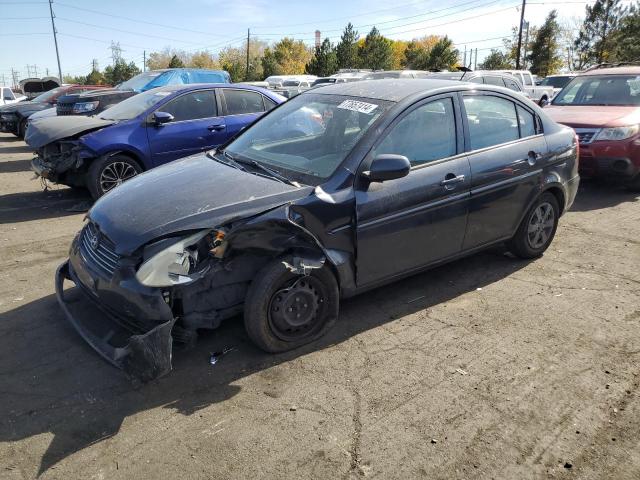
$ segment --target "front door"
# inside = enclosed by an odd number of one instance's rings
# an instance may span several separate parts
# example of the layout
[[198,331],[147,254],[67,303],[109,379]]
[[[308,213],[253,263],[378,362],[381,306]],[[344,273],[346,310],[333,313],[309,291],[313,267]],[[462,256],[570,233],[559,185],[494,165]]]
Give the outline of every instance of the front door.
[[406,156],[411,162],[412,167],[407,177],[381,183],[371,183],[368,188],[356,190],[357,232],[357,286],[373,284],[455,255],[461,251],[467,221],[470,177],[469,162],[462,152],[463,145],[460,110],[456,99],[452,96],[441,96],[421,102],[402,114],[388,129],[370,154],[370,159],[379,154],[397,154]]
[[189,92],[171,100],[158,108],[158,111],[169,113],[174,117],[172,121],[161,125],[154,125],[151,121],[147,125],[147,134],[153,165],[156,166],[183,157],[210,149],[224,142],[227,137],[224,118],[218,117],[215,91],[212,89]]
[[515,232],[526,208],[538,193],[542,174],[542,166],[547,158],[547,145],[541,131],[539,119],[531,109],[505,96],[492,92],[475,92],[462,95],[468,138],[468,156],[471,168],[471,197],[468,226],[463,249],[471,249],[509,237]]
[[266,105],[264,97],[259,92],[237,88],[225,88],[219,90],[221,101],[226,119],[226,132],[229,137],[236,135],[245,127],[264,113],[271,105]]

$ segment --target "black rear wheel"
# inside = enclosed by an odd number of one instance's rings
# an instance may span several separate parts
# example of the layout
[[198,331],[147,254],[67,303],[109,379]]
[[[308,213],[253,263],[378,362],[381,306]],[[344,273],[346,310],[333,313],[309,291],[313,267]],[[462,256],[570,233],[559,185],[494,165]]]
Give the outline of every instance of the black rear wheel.
[[526,259],[538,257],[543,254],[550,244],[554,237],[557,228],[560,212],[557,199],[552,193],[545,192],[538,199],[526,214],[513,238],[509,241],[508,246],[511,252],[517,256]]
[[291,272],[284,263],[291,264],[291,258],[277,260],[267,265],[257,274],[250,287],[245,301],[244,314],[245,327],[249,336],[256,345],[267,352],[280,352],[293,349],[317,339],[332,327],[337,318],[339,302],[338,286],[333,273],[326,267],[313,270],[310,275],[301,275]]

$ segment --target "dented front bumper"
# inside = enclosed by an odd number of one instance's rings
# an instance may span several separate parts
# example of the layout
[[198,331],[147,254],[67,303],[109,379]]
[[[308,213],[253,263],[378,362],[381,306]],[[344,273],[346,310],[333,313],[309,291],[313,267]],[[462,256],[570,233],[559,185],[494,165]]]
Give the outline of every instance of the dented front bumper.
[[[86,285],[88,272],[76,272],[71,262],[67,261],[59,267],[56,273],[56,293],[57,299],[67,318],[78,332],[102,357],[115,366],[123,370],[132,378],[146,382],[167,374],[171,371],[173,339],[171,333],[176,319],[169,315],[146,331],[135,333],[124,327],[118,313],[99,299],[98,295],[92,286]],[[76,285],[75,299],[68,298],[70,291],[64,292],[64,280],[69,280]]]

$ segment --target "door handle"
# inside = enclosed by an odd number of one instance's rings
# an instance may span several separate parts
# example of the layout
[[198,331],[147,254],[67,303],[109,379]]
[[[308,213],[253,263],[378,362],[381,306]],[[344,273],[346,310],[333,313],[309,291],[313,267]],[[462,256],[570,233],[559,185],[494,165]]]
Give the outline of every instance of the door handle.
[[211,131],[218,131],[223,130],[227,127],[226,126],[225,124],[215,124],[207,127],[208,130]]
[[534,151],[529,151],[528,154],[527,161],[529,164],[529,165],[533,166],[541,156],[542,155]]
[[452,173],[450,173],[445,176],[445,179],[440,182],[440,185],[446,187],[444,188],[450,189],[454,188],[455,184],[461,183],[465,181],[465,175],[456,175]]

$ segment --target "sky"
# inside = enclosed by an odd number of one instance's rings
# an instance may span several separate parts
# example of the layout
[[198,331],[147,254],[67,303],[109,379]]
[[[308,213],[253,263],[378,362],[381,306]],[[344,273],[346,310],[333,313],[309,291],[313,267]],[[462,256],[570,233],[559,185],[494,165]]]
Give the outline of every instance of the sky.
[[[167,47],[190,51],[207,50],[214,53],[227,46],[237,46],[246,41],[247,29],[251,29],[251,36],[273,42],[285,36],[301,39],[313,46],[315,30],[337,43],[345,25],[350,21],[363,36],[375,25],[387,38],[407,40],[428,34],[449,35],[459,50],[477,48],[479,62],[494,48],[502,46],[501,37],[509,36],[512,27],[519,24],[521,0],[337,0],[308,1],[296,0],[54,0],[53,5],[63,75],[83,75],[90,72],[92,59],[97,58],[100,70],[111,63],[111,41],[119,42],[125,59],[143,66],[143,52],[159,51]],[[9,85],[12,69],[16,70],[20,78],[26,78],[29,69],[32,75],[58,75],[48,0],[0,0],[0,82]],[[557,9],[561,21],[584,16],[585,5],[594,1],[527,0],[524,19],[532,25],[539,25],[553,8]]]

